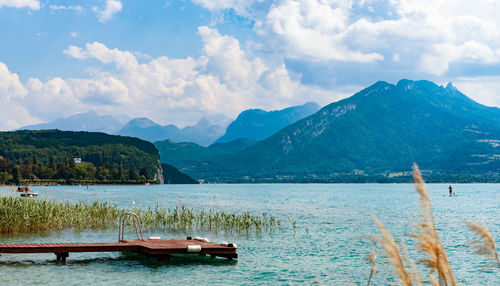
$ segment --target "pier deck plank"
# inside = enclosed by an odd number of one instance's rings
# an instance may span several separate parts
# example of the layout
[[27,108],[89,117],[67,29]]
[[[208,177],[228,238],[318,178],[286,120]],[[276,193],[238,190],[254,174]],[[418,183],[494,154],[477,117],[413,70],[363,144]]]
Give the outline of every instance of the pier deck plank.
[[187,245],[201,245],[200,255],[205,255],[218,256],[228,258],[237,258],[236,247],[224,246],[218,244],[194,240],[180,239],[155,239],[153,240],[125,240],[121,242],[111,243],[0,243],[0,253],[54,253],[87,252],[136,252],[156,256],[175,254],[187,254]]

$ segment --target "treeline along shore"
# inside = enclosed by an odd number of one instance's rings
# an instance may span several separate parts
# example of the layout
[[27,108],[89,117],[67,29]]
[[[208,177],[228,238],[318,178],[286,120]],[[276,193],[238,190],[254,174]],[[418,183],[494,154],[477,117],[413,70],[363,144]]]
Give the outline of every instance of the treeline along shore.
[[115,169],[109,162],[96,167],[93,163],[87,162],[80,162],[76,163],[74,158],[66,158],[61,162],[56,162],[52,154],[48,163],[40,162],[36,155],[33,157],[27,158],[21,163],[15,165],[11,163],[9,159],[0,158],[0,184],[7,185],[7,184],[18,185],[24,184],[35,185],[59,185],[64,184],[68,185],[89,184],[135,184],[156,183],[156,180],[152,180],[145,166],[138,171],[134,169],[124,169],[122,163]]
[[42,185],[65,184],[71,185],[86,184],[133,184],[162,183],[163,179],[159,159],[158,152],[153,144],[136,138],[108,135],[103,133],[87,132],[76,132],[53,130],[31,131],[23,130],[14,132],[0,132],[0,184],[11,184],[16,185],[25,184]]

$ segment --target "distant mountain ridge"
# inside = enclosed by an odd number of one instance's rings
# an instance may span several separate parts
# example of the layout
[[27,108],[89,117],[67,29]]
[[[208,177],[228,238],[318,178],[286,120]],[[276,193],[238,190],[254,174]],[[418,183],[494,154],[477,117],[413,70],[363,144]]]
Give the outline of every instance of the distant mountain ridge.
[[243,138],[256,141],[264,139],[270,136],[281,129],[318,111],[320,107],[317,103],[309,102],[299,106],[294,106],[280,110],[270,111],[265,111],[261,109],[251,109],[241,112],[237,118],[228,126],[224,135],[218,139],[217,139],[215,143],[224,143]]
[[79,131],[100,132],[112,134],[119,130],[123,124],[123,120],[129,120],[129,118],[125,116],[100,115],[94,111],[89,111],[89,112],[77,114],[63,118],[59,118],[51,122],[32,125],[21,127],[20,130],[41,130],[56,129],[66,131]]
[[223,134],[226,127],[225,121],[221,119],[222,123],[214,123],[205,117],[192,126],[187,126],[183,128],[179,128],[173,124],[162,126],[147,118],[135,118],[131,120],[120,129],[117,133],[119,135],[135,137],[152,142],[167,140],[171,140],[175,142],[192,142],[204,146],[208,146]]
[[203,162],[175,166],[196,179],[220,182],[275,181],[321,181],[325,182],[385,179],[407,176],[413,162],[419,163],[422,168],[434,176],[475,175],[498,178],[500,171],[500,158],[495,148],[500,142],[500,109],[482,105],[470,99],[450,84],[445,87],[426,81],[401,80],[395,85],[384,82],[378,82],[348,98],[328,105],[312,115],[287,126],[268,138],[242,151],[211,158]]
[[266,111],[259,109],[251,109],[241,112],[237,119],[233,122],[228,118],[220,114],[202,118],[194,125],[180,128],[173,124],[163,126],[145,117],[131,119],[127,116],[100,115],[94,111],[77,114],[63,118],[59,118],[51,122],[25,126],[18,130],[48,130],[55,129],[65,131],[77,131],[100,132],[125,136],[136,137],[151,142],[170,140],[174,142],[190,142],[206,147],[214,143],[224,143],[243,138],[253,141],[260,140],[269,136],[286,126],[317,111],[320,107],[316,103],[310,102],[300,106],[293,106],[282,110]]

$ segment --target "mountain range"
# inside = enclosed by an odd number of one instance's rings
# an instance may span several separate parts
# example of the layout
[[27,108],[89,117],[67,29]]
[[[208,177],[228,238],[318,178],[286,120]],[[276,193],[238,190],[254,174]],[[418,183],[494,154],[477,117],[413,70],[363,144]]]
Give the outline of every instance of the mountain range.
[[183,128],[179,128],[173,124],[162,126],[147,118],[137,118],[133,119],[123,126],[116,134],[126,136],[136,137],[145,140],[152,142],[169,139],[175,142],[192,142],[204,146],[208,146],[224,133],[228,121],[226,119],[219,121],[224,123],[214,123],[205,117],[192,126],[187,126]]
[[224,135],[218,139],[215,143],[224,143],[243,138],[256,141],[264,139],[272,135],[281,129],[318,111],[320,107],[317,103],[309,102],[299,106],[294,106],[280,110],[270,111],[265,111],[261,109],[251,109],[241,112],[237,118],[228,126]]
[[146,117],[131,119],[125,116],[100,115],[93,111],[77,114],[64,118],[60,118],[48,123],[25,126],[19,130],[42,130],[55,129],[67,131],[80,131],[99,132],[134,137],[152,142],[168,140],[175,142],[187,142],[206,147],[214,143],[224,143],[240,138],[255,141],[263,139],[271,135],[280,129],[317,111],[320,107],[316,103],[310,102],[300,106],[294,106],[280,110],[266,111],[259,109],[251,109],[243,111],[234,122],[222,115],[214,115],[202,118],[194,125],[180,128],[172,124],[162,126]]
[[285,127],[269,137],[254,144],[243,150],[214,156],[202,156],[195,161],[186,159],[174,166],[196,179],[219,182],[285,181],[289,182],[312,181],[328,182],[351,181],[407,180],[412,163],[416,161],[427,176],[456,179],[465,176],[497,177],[500,170],[500,154],[496,154],[496,148],[500,142],[500,109],[482,105],[472,100],[456,89],[450,82],[445,88],[428,81],[401,80],[395,85],[384,82],[378,82],[346,99],[329,104],[313,114]]
[[51,122],[32,125],[25,126],[19,129],[22,130],[33,130],[56,129],[64,131],[78,131],[101,132],[110,134],[114,134],[116,132],[122,127],[124,123],[130,120],[130,117],[124,115],[120,116],[102,115],[97,114],[94,110],[89,112],[76,114],[65,118],[59,118]]

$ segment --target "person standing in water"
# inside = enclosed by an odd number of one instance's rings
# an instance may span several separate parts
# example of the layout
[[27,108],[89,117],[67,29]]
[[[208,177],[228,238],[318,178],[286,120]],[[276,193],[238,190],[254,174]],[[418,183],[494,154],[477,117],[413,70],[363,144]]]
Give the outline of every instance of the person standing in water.
[[450,184],[449,189],[449,196],[451,197],[453,194],[452,187]]

